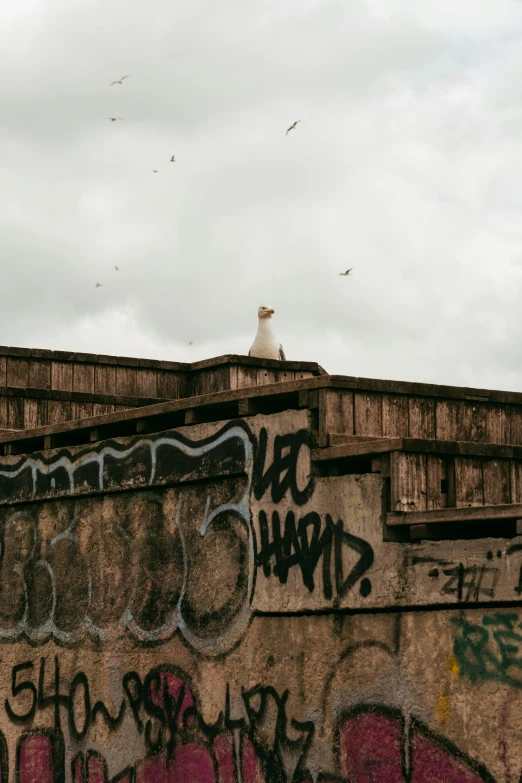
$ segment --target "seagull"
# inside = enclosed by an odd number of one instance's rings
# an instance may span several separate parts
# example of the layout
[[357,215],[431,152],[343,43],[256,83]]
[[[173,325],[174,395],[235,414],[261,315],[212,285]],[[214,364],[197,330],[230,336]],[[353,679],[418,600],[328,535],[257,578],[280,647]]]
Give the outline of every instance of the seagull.
[[282,346],[277,340],[271,321],[272,316],[275,311],[267,306],[261,306],[258,310],[259,325],[257,333],[248,355],[254,357],[280,360],[285,361],[286,359]]
[[175,160],[175,156],[173,155],[170,160],[170,162],[176,162]]
[[117,120],[121,120],[124,118],[113,117],[109,117],[109,119],[113,122]]
[[116,271],[119,271],[118,267],[116,264],[115,267],[114,267]]
[[158,170],[153,170],[153,173],[158,173]]
[[112,86],[115,84],[122,84],[123,80],[129,77],[129,75],[127,75],[118,80],[116,80],[109,84],[111,85],[108,86]]
[[351,268],[346,271],[347,272],[341,273],[339,273],[341,277],[342,276],[348,276],[352,270],[354,268]]
[[189,343],[189,346],[192,345],[192,341],[189,341],[188,345]]
[[302,121],[300,120],[296,121],[287,129],[285,136],[286,135],[288,135],[289,131],[290,131],[295,128],[298,123]]
[[98,281],[95,285],[96,289],[97,288],[102,286],[102,283],[101,285]]

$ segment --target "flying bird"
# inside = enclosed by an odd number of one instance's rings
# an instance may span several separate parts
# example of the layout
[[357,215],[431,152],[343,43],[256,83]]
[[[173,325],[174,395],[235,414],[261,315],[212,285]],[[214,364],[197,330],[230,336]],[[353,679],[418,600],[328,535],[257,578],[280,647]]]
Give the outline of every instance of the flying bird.
[[342,276],[348,276],[352,270],[354,268],[351,268],[342,273],[339,273],[341,277]]
[[288,135],[289,131],[290,131],[295,128],[298,123],[302,121],[301,120],[297,120],[299,121],[295,121],[286,131],[286,134],[284,135]]
[[97,288],[102,286],[102,283],[101,285],[98,281],[95,285],[96,289]]
[[121,120],[124,118],[113,117],[109,117],[109,119],[113,122],[117,120]]
[[187,344],[192,345],[192,341],[188,341],[190,342]]
[[115,267],[114,267],[116,271],[119,271],[118,267],[116,264]]
[[158,173],[158,170],[153,170],[153,173]]
[[176,162],[175,160],[175,156],[173,155],[170,160],[170,162]]
[[249,351],[248,355],[253,357],[282,360],[286,360],[285,354],[281,344],[277,340],[271,320],[275,310],[266,306],[261,306],[258,310],[258,316],[259,322],[257,334]]
[[112,86],[115,84],[119,84],[121,85],[124,79],[129,78],[129,75],[127,75],[118,80],[116,80],[109,84],[111,85],[108,86]]

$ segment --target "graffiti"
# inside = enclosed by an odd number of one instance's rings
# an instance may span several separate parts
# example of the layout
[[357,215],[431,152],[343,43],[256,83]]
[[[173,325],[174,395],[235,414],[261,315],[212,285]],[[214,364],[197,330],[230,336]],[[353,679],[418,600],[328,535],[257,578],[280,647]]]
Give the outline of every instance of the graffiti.
[[302,506],[312,497],[314,489],[314,476],[309,476],[307,484],[303,489],[299,489],[297,483],[297,468],[300,452],[303,447],[310,448],[310,436],[308,430],[302,429],[297,432],[274,436],[274,458],[272,464],[265,470],[268,436],[267,429],[262,427],[254,464],[254,495],[257,500],[261,499],[269,487],[271,487],[271,498],[273,503],[279,503],[289,489],[293,502],[298,506]]
[[474,624],[463,618],[451,618],[451,622],[458,626],[459,632],[454,639],[454,653],[460,673],[474,682],[493,680],[518,688],[522,688],[522,623],[517,613],[499,612],[494,614],[486,615],[482,618],[481,624]]
[[[371,581],[367,578],[361,579],[374,562],[373,549],[369,543],[345,530],[343,520],[338,520],[336,524],[328,513],[325,518],[325,527],[321,533],[322,523],[321,516],[314,511],[303,516],[296,525],[296,514],[291,510],[287,512],[282,533],[280,514],[276,511],[272,512],[270,532],[267,513],[262,509],[259,514],[260,547],[256,560],[257,567],[261,567],[266,578],[273,573],[283,585],[287,582],[289,569],[299,566],[304,584],[310,592],[314,591],[315,585],[314,574],[322,557],[322,580],[324,599],[331,600],[335,587],[335,601],[339,602],[355,585],[361,578],[360,589],[361,594],[364,598],[371,593]],[[348,574],[344,576],[343,547],[356,552],[360,557]],[[332,581],[332,566],[335,577]]]
[[[456,563],[447,560],[429,557],[407,556],[405,560],[413,566],[421,565],[428,567],[427,576],[430,580],[437,584],[441,596],[454,596],[458,602],[478,602],[482,599],[494,599],[500,576],[500,569],[487,563],[466,565],[460,562]],[[493,554],[489,551],[486,557],[488,562],[493,559]],[[502,557],[500,551],[497,556]]]
[[[123,679],[123,688],[139,733],[145,740],[146,754],[141,758],[127,758],[125,767],[112,778],[112,783],[156,783],[160,781],[198,781],[202,783],[308,783],[315,778],[307,764],[315,734],[315,722],[289,718],[287,709],[289,689],[280,694],[272,687],[259,685],[241,692],[245,716],[233,718],[228,687],[224,709],[212,726],[203,720],[198,702],[183,671],[168,665],[150,671],[142,681],[136,672],[129,672]],[[335,770],[320,770],[316,776],[318,783],[399,783],[425,783],[429,780],[443,780],[448,783],[493,783],[493,779],[486,769],[412,715],[405,716],[399,709],[364,703],[340,714],[333,746]],[[58,717],[54,730],[24,731],[17,744],[16,772],[19,783],[33,783],[37,780],[60,783],[64,780],[64,741]],[[72,783],[109,783],[108,763],[102,753],[84,747],[71,758]],[[95,720],[95,708],[91,710],[87,689],[84,695],[84,727],[79,730],[74,712],[72,682],[67,697],[59,696],[59,707],[67,709],[76,742],[82,741]],[[0,773],[7,769],[7,744],[0,732]],[[30,723],[32,717],[27,713],[24,722]]]
[[[430,781],[442,781],[449,783],[493,783],[493,778],[485,768],[466,756],[454,745],[428,729],[422,722],[409,715],[407,721],[400,711],[378,705],[359,705],[341,717],[338,739],[339,753],[339,769],[342,779],[348,783],[400,783],[426,783]],[[322,781],[332,781],[331,777],[324,775]]]

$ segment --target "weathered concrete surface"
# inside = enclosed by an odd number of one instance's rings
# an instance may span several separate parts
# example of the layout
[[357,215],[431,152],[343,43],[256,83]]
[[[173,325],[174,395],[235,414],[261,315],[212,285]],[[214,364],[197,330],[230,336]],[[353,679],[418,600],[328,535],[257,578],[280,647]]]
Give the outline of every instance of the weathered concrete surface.
[[116,778],[130,782],[259,783],[266,781],[434,782],[519,781],[522,769],[522,647],[518,538],[405,544],[383,541],[384,478],[374,474],[315,477],[309,460],[311,414],[305,410],[183,428],[170,432],[0,460],[0,640],[1,644],[0,775],[26,783],[43,780],[100,783]]

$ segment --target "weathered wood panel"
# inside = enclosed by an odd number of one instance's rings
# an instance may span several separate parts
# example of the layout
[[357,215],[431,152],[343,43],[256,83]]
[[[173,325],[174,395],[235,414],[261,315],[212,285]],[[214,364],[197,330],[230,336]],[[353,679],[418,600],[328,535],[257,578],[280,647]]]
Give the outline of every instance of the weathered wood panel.
[[48,410],[48,401],[44,399],[34,399],[28,398],[24,400],[24,429],[32,429],[47,424]]
[[28,386],[29,374],[29,363],[27,359],[8,356],[7,359],[7,386],[26,388]]
[[0,397],[0,429],[9,429],[8,416],[8,403],[7,405],[8,398],[4,397]]
[[137,385],[137,397],[157,397],[157,371],[153,369],[138,368],[137,373],[136,381]]
[[121,367],[116,367],[115,384],[115,394],[120,395],[137,396],[137,369],[133,367]]
[[262,385],[269,384],[277,382],[276,371],[264,368],[257,369],[257,377],[256,379],[257,385]]
[[382,397],[382,428],[384,437],[408,437],[409,433],[409,411],[408,398],[405,396],[397,396],[384,394]]
[[422,511],[427,509],[427,464],[426,455],[414,453],[391,452],[390,459],[391,477],[390,498],[392,511]]
[[354,407],[355,435],[382,436],[382,395],[379,393],[365,392],[354,392]]
[[348,392],[325,389],[319,391],[319,431],[322,443],[327,444],[327,436],[332,433],[354,434],[354,417],[353,392]]
[[24,429],[24,399],[20,397],[7,397],[8,419],[8,428],[13,429]]
[[116,367],[109,365],[97,365],[95,368],[95,393],[100,394],[115,394],[116,382]]
[[511,498],[510,466],[508,460],[485,460],[483,465],[484,483],[484,505],[494,505],[510,503]]
[[93,416],[99,416],[114,412],[114,405],[98,403],[93,403]]
[[164,370],[157,370],[157,397],[167,399],[179,399],[187,396],[188,388],[187,379],[185,374]]
[[517,405],[511,406],[510,425],[510,443],[515,444],[522,445],[522,407]]
[[433,455],[427,455],[427,498],[426,509],[431,510],[448,507],[448,485],[447,464],[444,458]]
[[257,385],[257,368],[253,367],[245,366],[237,366],[237,388],[242,388],[249,387]]
[[72,391],[73,371],[73,365],[69,362],[59,362],[53,361],[51,364],[51,388],[57,390]]
[[7,385],[7,356],[0,356],[0,386],[4,386]]
[[487,441],[491,443],[507,444],[511,443],[510,432],[510,413],[509,406],[505,406],[490,404],[487,408]]
[[29,367],[28,384],[30,388],[34,388],[51,389],[51,362],[48,360],[41,360],[33,359],[29,361]]
[[483,462],[480,458],[474,457],[461,457],[459,456],[455,458],[455,481],[456,503],[456,507],[469,507],[484,504],[483,481]]
[[434,438],[436,429],[435,424],[435,400],[425,397],[409,397],[409,436],[416,438]]
[[93,416],[93,403],[87,402],[71,402],[71,419],[77,419],[88,418]]
[[77,363],[74,365],[73,380],[73,390],[75,391],[87,393],[94,393],[95,386],[94,381],[94,365],[85,363]]
[[62,400],[48,400],[48,424],[58,424],[62,422],[70,421],[72,417],[71,412],[71,401]]

